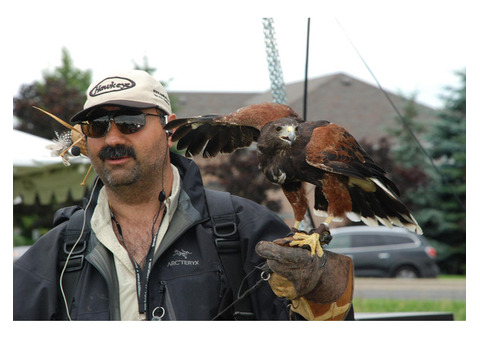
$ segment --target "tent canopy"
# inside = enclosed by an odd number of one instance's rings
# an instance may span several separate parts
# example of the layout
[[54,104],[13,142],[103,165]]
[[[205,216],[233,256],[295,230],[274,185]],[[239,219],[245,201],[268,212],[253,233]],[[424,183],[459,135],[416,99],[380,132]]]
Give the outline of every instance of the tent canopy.
[[[46,146],[54,143],[52,141],[17,130],[13,130],[12,140],[13,144],[13,198],[16,199],[20,196],[23,204],[34,204],[37,195],[41,204],[49,204],[54,197],[57,202],[64,202],[68,197],[68,193],[76,200],[80,200],[83,196],[86,188],[80,185],[84,178],[90,165],[89,158],[81,156],[70,159],[71,166],[65,166],[60,157],[52,157]],[[93,183],[94,175],[92,172],[87,181],[87,188]]]

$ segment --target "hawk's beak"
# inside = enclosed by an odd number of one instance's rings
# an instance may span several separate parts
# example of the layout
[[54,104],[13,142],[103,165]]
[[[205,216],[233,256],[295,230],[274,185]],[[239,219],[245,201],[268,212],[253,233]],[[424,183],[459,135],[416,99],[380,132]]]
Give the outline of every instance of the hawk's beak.
[[296,138],[295,127],[290,125],[283,128],[279,136],[281,139],[291,144],[295,141]]

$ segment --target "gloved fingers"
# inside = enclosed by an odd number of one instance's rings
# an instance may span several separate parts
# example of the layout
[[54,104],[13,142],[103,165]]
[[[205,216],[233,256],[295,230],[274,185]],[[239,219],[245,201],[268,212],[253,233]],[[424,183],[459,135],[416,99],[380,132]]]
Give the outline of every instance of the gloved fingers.
[[272,242],[261,241],[256,245],[256,250],[259,255],[267,259],[267,264],[273,272],[283,277],[292,282],[299,296],[304,295],[312,289],[318,281],[323,272],[321,268],[323,261],[316,256],[312,257],[309,250],[296,247],[282,246]]
[[291,247],[287,245],[279,245],[281,244],[285,244],[287,243],[282,241],[286,239],[280,239],[272,242],[260,241],[256,246],[256,250],[257,254],[264,258],[268,260],[272,260],[292,265],[307,265],[311,263],[314,258],[310,257],[310,252],[309,250],[297,247]]
[[257,254],[266,259],[268,265],[274,272],[287,278],[288,279],[299,279],[306,275],[316,276],[318,269],[321,265],[320,258],[310,255],[310,251],[302,248],[286,246],[281,246],[272,242],[260,241],[255,248]]

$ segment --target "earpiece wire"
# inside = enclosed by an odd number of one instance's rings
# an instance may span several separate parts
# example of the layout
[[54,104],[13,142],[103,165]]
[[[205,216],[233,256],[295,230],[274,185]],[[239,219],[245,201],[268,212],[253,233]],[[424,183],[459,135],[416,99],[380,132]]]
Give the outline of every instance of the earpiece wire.
[[75,249],[82,237],[84,233],[86,221],[86,213],[91,202],[93,197],[93,194],[97,185],[99,179],[97,177],[91,191],[90,197],[84,210],[83,217],[83,222],[80,234],[78,238],[74,244],[66,259],[65,264],[61,272],[59,280],[59,285],[62,296],[66,310],[67,317],[69,321],[72,321],[67,300],[63,286],[63,277],[67,267],[69,261]]

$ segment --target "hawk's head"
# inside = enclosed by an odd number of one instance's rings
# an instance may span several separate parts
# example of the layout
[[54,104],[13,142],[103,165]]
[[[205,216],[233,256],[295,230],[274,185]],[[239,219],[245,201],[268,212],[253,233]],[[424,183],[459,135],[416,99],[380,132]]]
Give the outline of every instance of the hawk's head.
[[258,143],[272,147],[279,148],[290,148],[295,141],[297,137],[298,131],[298,123],[296,120],[288,118],[283,118],[266,124],[261,133]]

